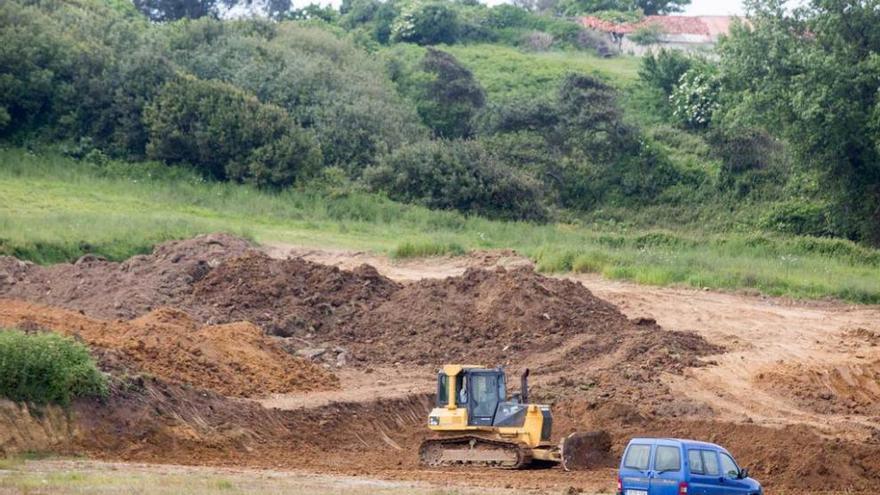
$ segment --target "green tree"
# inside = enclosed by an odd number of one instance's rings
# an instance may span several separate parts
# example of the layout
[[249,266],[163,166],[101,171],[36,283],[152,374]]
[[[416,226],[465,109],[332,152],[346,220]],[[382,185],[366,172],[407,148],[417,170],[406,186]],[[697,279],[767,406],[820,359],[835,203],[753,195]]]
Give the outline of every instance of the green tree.
[[427,135],[413,105],[408,105],[399,97],[381,65],[352,43],[325,30],[313,27],[303,27],[291,22],[274,23],[254,20],[231,22],[202,19],[176,25],[168,40],[169,50],[174,61],[201,79],[216,79],[243,89],[258,97],[260,101],[280,106],[302,125],[312,131],[320,143],[325,166],[341,166],[353,177],[358,176],[364,167],[377,163],[379,156],[407,142],[419,140]]
[[640,80],[651,87],[661,90],[667,98],[671,94],[683,75],[694,66],[695,60],[690,56],[678,50],[661,49],[658,53],[651,53],[643,57],[638,72]]
[[414,3],[403,10],[395,20],[392,26],[392,38],[396,41],[410,42],[425,45],[431,45],[444,43],[452,45],[458,38],[460,24],[457,12],[451,5],[444,3]]
[[298,178],[312,174],[321,165],[320,151],[312,135],[303,129],[281,108],[261,103],[255,98],[234,87],[215,81],[204,81],[188,76],[167,82],[155,100],[146,108],[145,117],[149,130],[149,142],[147,150],[150,157],[173,163],[189,163],[211,178],[235,180],[263,185],[281,186],[291,184]]
[[417,104],[418,111],[423,120],[434,132],[435,136],[448,138],[467,137],[473,135],[472,120],[485,103],[485,93],[470,71],[462,65],[450,53],[428,48],[421,65],[424,71],[434,76],[433,80],[425,84]]
[[570,0],[563,3],[564,7],[562,8],[570,14],[587,13],[593,13],[606,11],[639,12],[645,15],[662,15],[679,12],[683,11],[685,7],[691,3],[691,0]]
[[727,126],[761,127],[788,141],[797,154],[801,167],[809,167],[822,174],[826,193],[832,195],[839,215],[848,220],[840,233],[880,245],[880,129],[877,118],[880,101],[877,90],[880,70],[880,3],[876,0],[814,0],[790,13],[782,0],[761,0],[747,2],[751,22],[734,27],[729,38],[720,45],[722,76],[727,88],[723,120]]
[[160,22],[177,20],[186,18],[191,19],[217,15],[217,0],[133,0],[134,6],[151,20]]

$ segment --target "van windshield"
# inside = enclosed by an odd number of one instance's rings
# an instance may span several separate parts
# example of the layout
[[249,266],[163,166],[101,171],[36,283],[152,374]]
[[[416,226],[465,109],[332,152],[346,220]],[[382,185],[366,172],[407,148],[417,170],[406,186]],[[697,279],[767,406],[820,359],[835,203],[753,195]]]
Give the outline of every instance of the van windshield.
[[646,471],[648,467],[651,449],[650,445],[638,444],[631,444],[626,452],[624,460],[624,468],[635,469],[642,471]]

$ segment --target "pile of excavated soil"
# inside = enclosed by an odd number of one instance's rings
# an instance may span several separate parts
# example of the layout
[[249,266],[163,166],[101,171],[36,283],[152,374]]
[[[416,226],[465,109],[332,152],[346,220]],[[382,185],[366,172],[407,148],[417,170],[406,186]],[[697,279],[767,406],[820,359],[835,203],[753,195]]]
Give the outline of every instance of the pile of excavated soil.
[[260,326],[270,334],[320,339],[334,328],[346,323],[356,314],[367,312],[400,288],[398,284],[382,276],[372,266],[364,265],[349,271],[296,258],[282,260],[270,258],[263,253],[253,252],[244,256],[226,261],[193,285],[192,297],[183,304],[204,321],[213,322],[248,320]]
[[526,267],[492,270],[470,269],[462,275],[441,280],[421,280],[401,287],[366,264],[350,271],[295,258],[280,261],[253,250],[245,240],[218,234],[159,245],[151,255],[134,257],[120,264],[85,257],[76,263],[42,267],[22,263],[12,258],[0,258],[0,295],[77,309],[93,317],[131,319],[163,306],[179,308],[203,324],[218,324],[249,320],[271,335],[294,336],[292,347],[339,346],[352,351],[356,364],[408,363],[436,365],[443,362],[472,361],[493,364],[515,363],[519,359],[558,348],[571,337],[580,336],[583,342],[556,360],[562,370],[572,362],[594,361],[608,355],[661,369],[675,372],[696,363],[698,357],[719,351],[695,335],[664,331],[655,325],[637,325],[627,320],[614,305],[599,299],[579,283],[545,277]]
[[[549,400],[575,393],[597,399],[639,397],[646,414],[656,411],[677,415],[699,412],[694,405],[670,399],[661,380],[663,372],[678,373],[686,367],[701,365],[700,357],[723,351],[695,334],[666,331],[651,321],[630,322],[615,306],[596,297],[580,283],[542,276],[528,267],[467,270],[463,275],[441,279],[425,279],[401,286],[364,265],[349,271],[296,258],[279,260],[249,249],[245,241],[220,235],[161,245],[151,255],[135,257],[121,264],[93,261],[44,268],[29,266],[4,277],[16,281],[0,285],[0,293],[81,310],[87,315],[137,317],[163,305],[181,309],[200,323],[209,325],[250,321],[272,335],[290,337],[284,348],[298,350],[340,349],[347,362],[362,366],[393,364],[437,366],[449,362],[470,362],[487,365],[532,366],[545,375],[555,373],[563,377],[545,392]],[[5,260],[7,274],[19,262]]]
[[529,268],[506,269],[500,268],[492,271],[471,269],[461,276],[438,280],[425,280],[405,286],[371,311],[362,313],[348,325],[339,328],[338,338],[352,347],[355,359],[365,362],[396,362],[422,364],[450,362],[469,362],[516,365],[521,358],[554,351],[559,355],[540,365],[544,372],[585,368],[586,362],[605,367],[633,364],[632,379],[639,379],[648,374],[656,377],[661,371],[678,372],[685,367],[699,365],[699,357],[722,351],[695,334],[665,331],[651,321],[631,322],[613,305],[596,297],[580,283],[542,276]]
[[51,330],[74,336],[99,349],[109,351],[114,367],[122,366],[152,374],[174,382],[190,384],[226,395],[245,397],[262,396],[266,394],[330,389],[338,386],[338,379],[320,366],[291,355],[253,324],[244,322],[202,327],[180,311],[161,308],[130,322],[96,320],[72,311],[13,300],[0,300],[0,325],[14,327]]
[[248,241],[227,234],[209,234],[182,241],[172,241],[158,245],[150,255],[138,255],[120,263],[107,261],[90,255],[83,256],[75,264],[63,263],[45,267],[23,262],[11,257],[0,257],[0,296],[39,302],[83,311],[87,315],[104,319],[131,319],[162,306],[176,306],[191,293],[192,285],[225,260],[242,255],[252,248]]
[[371,310],[358,313],[348,322],[327,328],[326,338],[349,349],[351,361],[365,365],[395,363],[410,365],[436,365],[453,362],[517,367],[531,366],[543,376],[557,375],[558,379],[535,388],[535,396],[550,403],[567,397],[578,396],[597,404],[610,401],[636,402],[638,413],[647,416],[682,417],[689,416],[708,417],[713,413],[709,407],[671,396],[668,387],[663,381],[665,373],[681,373],[684,368],[703,365],[702,357],[724,351],[694,333],[666,331],[651,320],[630,321],[613,305],[596,297],[582,284],[568,280],[545,277],[526,267],[509,270],[499,268],[492,270],[470,269],[460,276],[437,280],[424,280],[403,286]]

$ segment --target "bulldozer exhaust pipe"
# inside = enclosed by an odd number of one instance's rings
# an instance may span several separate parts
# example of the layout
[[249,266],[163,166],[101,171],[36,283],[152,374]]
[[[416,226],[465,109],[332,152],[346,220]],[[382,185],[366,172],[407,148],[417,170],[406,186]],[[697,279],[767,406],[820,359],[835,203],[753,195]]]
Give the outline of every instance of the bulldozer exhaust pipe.
[[527,367],[521,375],[521,397],[522,403],[527,404],[529,403],[528,378],[530,371]]

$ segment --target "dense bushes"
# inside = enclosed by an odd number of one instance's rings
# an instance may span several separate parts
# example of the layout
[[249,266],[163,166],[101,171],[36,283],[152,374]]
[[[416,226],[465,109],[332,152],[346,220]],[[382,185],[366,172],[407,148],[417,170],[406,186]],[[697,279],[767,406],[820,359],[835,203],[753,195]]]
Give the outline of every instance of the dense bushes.
[[547,213],[543,205],[541,188],[538,182],[523,174],[506,167],[475,141],[454,140],[450,141],[437,140],[418,143],[402,147],[388,156],[381,165],[367,171],[364,177],[373,189],[384,191],[393,199],[422,204],[431,208],[452,209],[475,213],[494,218],[543,220]]
[[425,45],[431,45],[445,43],[453,43],[459,38],[460,25],[457,12],[448,4],[439,2],[424,4],[416,2],[404,8],[391,26],[391,36],[393,40],[409,42]]
[[145,120],[149,128],[148,156],[172,163],[181,162],[195,164],[205,175],[219,179],[229,179],[263,185],[283,186],[293,183],[295,179],[315,172],[321,164],[320,151],[312,135],[300,127],[281,108],[260,103],[256,98],[224,83],[198,80],[192,77],[184,77],[165,84],[157,97],[145,110]]
[[639,71],[639,76],[642,82],[661,91],[667,97],[671,95],[684,74],[695,65],[695,60],[690,56],[680,51],[662,49],[656,53],[650,53],[643,57]]
[[325,166],[340,166],[356,177],[363,167],[376,163],[379,156],[405,143],[418,140],[426,136],[414,109],[401,101],[381,65],[349,42],[319,28],[298,26],[294,23],[275,24],[257,21],[225,22],[204,19],[173,26],[168,42],[170,51],[176,62],[202,79],[217,79],[241,88],[257,96],[260,101],[282,107],[303,126],[313,131],[321,147]]
[[55,403],[66,405],[75,397],[103,395],[107,393],[106,379],[97,368],[86,347],[66,337],[51,333],[27,334],[21,331],[0,329],[0,395],[15,401],[26,401],[40,404]]
[[582,210],[594,209],[605,201],[617,204],[645,204],[651,202],[665,189],[680,179],[679,174],[660,151],[652,147],[636,128],[626,122],[617,101],[617,91],[594,77],[570,73],[561,83],[555,98],[514,99],[504,103],[490,105],[479,119],[481,140],[504,162],[525,170],[542,180],[561,206]]
[[485,103],[485,93],[468,69],[463,66],[451,55],[445,52],[429,48],[421,64],[424,71],[434,76],[433,80],[424,84],[417,105],[418,111],[424,123],[430,127],[438,137],[451,138],[469,137],[473,134],[472,121],[479,110]]

